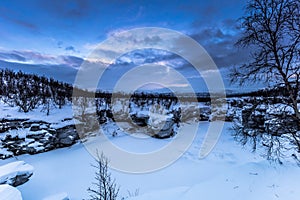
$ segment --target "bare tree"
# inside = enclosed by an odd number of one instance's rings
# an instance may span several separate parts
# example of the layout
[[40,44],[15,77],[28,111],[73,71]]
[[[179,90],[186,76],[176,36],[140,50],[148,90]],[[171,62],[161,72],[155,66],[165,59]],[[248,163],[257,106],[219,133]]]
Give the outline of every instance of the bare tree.
[[98,152],[97,153],[96,165],[91,165],[97,170],[95,174],[95,181],[97,182],[93,182],[94,188],[88,188],[88,192],[90,193],[90,200],[116,200],[118,196],[119,191],[119,187],[117,185],[115,181],[115,179],[112,179],[111,174],[108,170],[108,159],[104,156],[103,152],[100,156]]
[[[231,74],[231,79],[235,82],[239,81],[242,84],[251,81],[266,81],[275,85],[281,84],[288,95],[286,105],[292,108],[294,112],[292,116],[300,128],[300,114],[297,105],[299,98],[300,58],[300,0],[249,0],[245,9],[247,13],[241,19],[241,27],[243,34],[237,44],[240,47],[247,47],[250,51],[250,61],[239,68],[235,68]],[[288,132],[291,134],[290,140],[295,146],[300,154],[300,142],[299,131]],[[279,137],[272,135],[272,139]],[[272,144],[268,146],[274,146],[274,142]]]
[[296,0],[250,0],[246,8],[246,16],[241,19],[241,27],[243,31],[243,35],[236,44],[242,47],[249,47],[251,50],[251,55],[252,61],[244,65],[239,69],[235,69],[232,74],[232,81],[239,81],[244,84],[247,81],[259,81],[263,80],[268,81],[275,81],[283,84],[289,95],[291,101],[291,105],[295,112],[295,116],[300,120],[300,115],[297,106],[297,102],[299,90],[300,66],[299,60],[300,56],[300,1]]

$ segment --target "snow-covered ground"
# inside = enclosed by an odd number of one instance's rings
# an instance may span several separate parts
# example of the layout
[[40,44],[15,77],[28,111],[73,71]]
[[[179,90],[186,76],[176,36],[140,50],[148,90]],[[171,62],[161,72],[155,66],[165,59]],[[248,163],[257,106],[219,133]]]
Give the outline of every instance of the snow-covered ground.
[[71,105],[67,105],[62,107],[61,109],[55,108],[51,109],[50,114],[51,115],[47,115],[46,112],[41,112],[42,108],[42,106],[40,106],[34,109],[34,110],[27,113],[21,112],[17,106],[12,107],[4,103],[0,100],[0,120],[1,118],[10,119],[29,119],[33,121],[38,121],[42,120],[48,122],[48,123],[59,124],[60,127],[66,125],[70,124],[70,120],[64,120],[67,118],[72,118],[73,114],[72,108]]
[[[230,129],[232,123],[225,123],[222,135],[213,151],[204,159],[198,159],[199,150],[210,122],[200,122],[199,129],[197,135],[193,143],[180,159],[171,165],[158,171],[144,174],[130,174],[112,170],[112,175],[121,187],[120,196],[134,196],[135,191],[138,191],[138,196],[129,198],[129,199],[140,200],[158,199],[169,200],[196,200],[200,199],[213,200],[217,199],[232,200],[251,200],[255,199],[270,200],[276,199],[291,200],[298,200],[300,195],[300,168],[291,162],[286,162],[282,165],[270,163],[264,159],[257,153],[251,153],[251,148],[243,148],[233,140]],[[82,144],[77,144],[71,147],[34,155],[21,155],[16,159],[23,160],[35,168],[34,174],[28,182],[22,185],[17,187],[21,192],[24,200],[39,200],[52,195],[67,194],[70,199],[78,200],[88,197],[87,189],[94,180],[94,169],[89,165],[95,161]],[[139,151],[143,152],[164,146],[170,142],[170,139],[160,140],[162,139],[148,138],[143,139],[136,137],[131,137],[128,135],[120,135],[112,138],[114,144],[133,151]],[[16,157],[4,160],[0,160],[0,165],[15,161]]]
[[22,200],[22,197],[20,191],[14,187],[11,186],[7,184],[2,184],[4,185],[0,185],[0,195],[1,193],[0,199],[3,200]]

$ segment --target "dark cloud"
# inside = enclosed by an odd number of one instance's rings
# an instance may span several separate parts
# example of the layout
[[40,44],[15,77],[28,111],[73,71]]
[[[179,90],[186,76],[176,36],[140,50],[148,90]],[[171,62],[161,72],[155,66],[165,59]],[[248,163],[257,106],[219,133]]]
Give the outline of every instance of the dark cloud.
[[68,46],[64,49],[67,51],[77,52],[75,48],[76,47],[70,46]]
[[0,7],[0,17],[5,20],[8,21],[9,21],[14,24],[33,31],[37,31],[38,29],[37,25],[31,22],[24,20],[24,18],[14,11],[7,8],[2,7],[1,9]]
[[57,43],[57,47],[60,48],[62,48],[63,42],[64,41],[58,41]]
[[216,63],[218,67],[228,67],[241,64],[247,60],[248,53],[249,53],[247,49],[238,49],[235,44],[241,35],[241,32],[237,26],[237,21],[232,19],[227,19],[220,22],[219,26],[211,27],[206,27],[199,30],[191,35],[191,37],[201,44],[207,51]]
[[220,20],[224,20],[226,15],[226,18],[231,18],[236,20],[238,18],[243,14],[243,10],[245,2],[244,1],[236,0],[220,1],[222,0],[209,0],[211,1],[206,1],[200,6],[196,7],[196,5],[190,6],[192,8],[185,10],[188,12],[192,12],[197,16],[193,22],[191,24],[191,28],[198,29],[198,28],[209,27],[213,27],[219,24],[217,24]]
[[93,9],[93,7],[91,4],[91,0],[63,0],[65,1],[57,0],[54,0],[50,1],[46,1],[40,2],[40,6],[51,13],[55,15],[62,16],[65,18],[75,19],[82,18],[88,16]]
[[226,38],[230,37],[230,35],[226,35],[220,28],[205,28],[200,31],[196,33],[191,35],[191,37],[197,41],[203,43],[201,44],[211,43],[217,40],[222,40]]
[[25,21],[18,19],[9,18],[9,20],[18,25],[32,30],[36,30],[38,29],[36,25],[27,21]]
[[71,45],[67,46],[65,46],[63,41],[58,41],[56,45],[58,46],[56,47],[60,49],[64,48],[65,51],[75,53],[80,53],[80,51],[75,48],[75,47]]

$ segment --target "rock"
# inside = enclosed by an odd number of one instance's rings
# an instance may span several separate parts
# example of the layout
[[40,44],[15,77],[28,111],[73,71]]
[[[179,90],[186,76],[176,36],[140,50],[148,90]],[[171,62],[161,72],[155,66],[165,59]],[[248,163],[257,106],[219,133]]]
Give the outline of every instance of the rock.
[[59,140],[59,141],[62,145],[69,146],[73,144],[74,142],[74,138],[73,140],[72,136],[68,136],[66,137]]
[[73,120],[73,118],[63,118],[65,119],[61,120],[62,122],[69,121]]
[[49,127],[48,132],[51,134],[55,134],[56,133],[56,129],[50,128]]
[[13,154],[10,150],[9,152],[8,149],[0,146],[0,159],[5,159],[13,156]]
[[25,121],[29,119],[1,119],[0,122],[0,133],[2,133],[8,131],[9,129],[12,130],[20,128],[22,126],[21,124]]
[[172,119],[167,119],[167,120],[164,125],[162,129],[159,132],[154,134],[153,137],[162,139],[166,138],[170,138],[170,137],[174,136],[175,133],[173,127],[175,123],[174,122]]
[[147,126],[149,118],[150,118],[150,116],[144,113],[137,113],[139,114],[135,114],[131,115],[131,117],[134,123],[139,126],[143,127]]
[[58,141],[58,145],[61,146],[70,146],[75,143],[77,139],[79,139],[78,135],[76,131],[76,129],[74,125],[70,125],[57,130],[56,135]]
[[26,150],[28,154],[34,154],[43,152],[45,148],[42,143],[36,141],[32,143],[27,146]]
[[2,184],[4,185],[0,185],[0,199],[7,200],[22,200],[21,192],[18,189],[7,184]]
[[44,130],[39,130],[37,131],[29,131],[27,134],[27,138],[32,138],[36,140],[39,140],[43,138],[48,132],[49,131]]
[[23,161],[17,161],[1,166],[0,167],[0,184],[8,184],[16,187],[17,186],[21,185],[28,181],[31,176],[32,176],[34,168],[30,165],[26,163]]
[[32,124],[30,128],[30,131],[34,131],[33,132],[41,130],[40,129],[40,125],[38,124]]
[[40,120],[28,120],[23,122],[21,123],[23,124],[21,124],[23,128],[29,128],[34,125],[34,126],[36,125],[40,126],[44,125],[48,126],[51,125],[47,122]]

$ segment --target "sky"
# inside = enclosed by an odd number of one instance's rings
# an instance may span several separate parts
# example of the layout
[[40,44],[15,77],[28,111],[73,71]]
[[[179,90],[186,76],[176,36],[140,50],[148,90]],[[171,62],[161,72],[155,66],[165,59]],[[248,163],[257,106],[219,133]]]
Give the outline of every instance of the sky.
[[[90,0],[28,0],[24,1],[12,0],[1,0],[0,5],[0,67],[8,67],[13,69],[39,73],[72,83],[75,79],[75,75],[84,60],[89,61],[90,56],[97,46],[108,38],[117,36],[122,32],[136,28],[151,27],[165,28],[183,33],[197,41],[208,53],[221,71],[242,63],[247,59],[247,52],[234,46],[241,33],[236,20],[243,15],[244,2],[239,0],[183,1],[148,1],[112,0],[108,1]],[[170,54],[159,51],[141,51],[129,52],[113,64],[107,63],[112,72],[108,76],[118,77],[122,72],[121,68],[127,64],[128,70],[137,65],[136,57],[142,55],[142,61],[139,60],[138,64],[148,63],[149,57],[156,62],[166,61],[171,66],[180,66],[180,72],[185,75],[190,73],[187,62],[181,60]],[[113,46],[109,49],[112,55],[117,47]],[[195,81],[194,85],[201,84],[200,81]],[[127,37],[122,40],[135,40]],[[192,76],[188,77],[191,81]],[[154,41],[145,41],[149,43]]]

